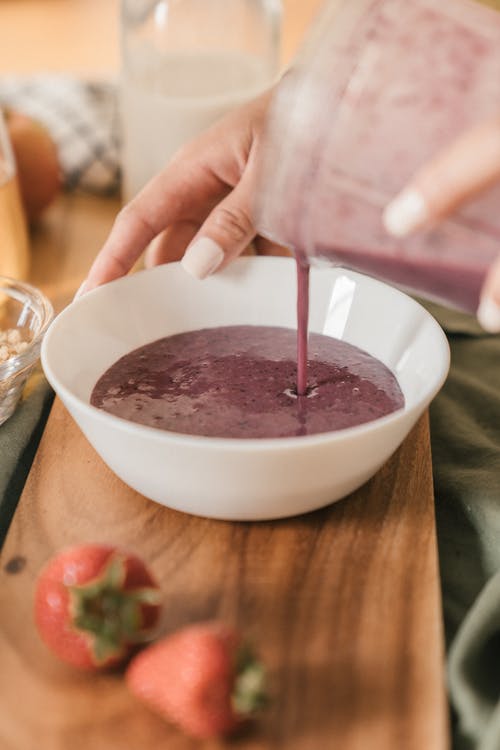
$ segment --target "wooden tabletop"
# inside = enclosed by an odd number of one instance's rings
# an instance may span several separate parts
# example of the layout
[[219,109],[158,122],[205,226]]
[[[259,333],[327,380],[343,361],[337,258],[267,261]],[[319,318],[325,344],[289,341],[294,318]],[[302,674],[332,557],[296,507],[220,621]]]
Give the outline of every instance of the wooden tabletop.
[[[150,563],[161,584],[167,605],[164,630],[200,617],[221,617],[242,624],[258,645],[270,671],[273,705],[261,722],[235,745],[245,749],[320,750],[339,747],[343,750],[444,750],[447,746],[447,720],[443,672],[443,647],[428,427],[425,417],[382,471],[355,495],[322,511],[296,519],[258,524],[225,523],[194,518],[157,506],[126,487],[99,459],[57,399],[0,559],[0,750],[79,750],[142,750],[149,747],[188,748],[200,747],[135,703],[127,693],[120,673],[92,677],[75,673],[51,656],[37,638],[31,615],[34,580],[42,563],[64,545],[85,540],[110,541],[131,547]],[[56,70],[102,78],[117,75],[117,0],[2,0],[0,7],[0,74]],[[70,301],[109,230],[120,202],[79,194],[62,195],[32,232],[32,281],[49,295],[58,311]],[[285,0],[284,60],[288,59],[321,0]]]
[[33,585],[42,564],[61,547],[84,541],[113,542],[135,551],[151,565],[164,595],[163,631],[168,632],[187,622],[216,618],[238,624],[256,646],[268,670],[272,704],[250,732],[237,740],[238,750],[443,750],[447,747],[441,623],[427,420],[423,419],[398,452],[370,482],[347,499],[315,513],[278,522],[238,523],[196,518],[158,506],[125,486],[101,461],[57,400],[0,560],[0,747],[4,750],[79,750],[122,750],[216,748],[218,743],[194,743],[137,703],[128,695],[120,672],[100,676],[80,674],[58,662],[38,639],[32,620]]

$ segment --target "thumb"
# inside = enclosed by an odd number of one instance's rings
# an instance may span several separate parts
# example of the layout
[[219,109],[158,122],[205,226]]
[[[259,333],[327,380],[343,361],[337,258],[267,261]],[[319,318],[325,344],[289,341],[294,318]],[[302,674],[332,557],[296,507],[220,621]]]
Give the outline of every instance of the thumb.
[[185,270],[196,278],[203,279],[218,269],[227,265],[230,261],[243,252],[256,235],[251,216],[252,194],[252,184],[250,179],[244,176],[232,192],[221,201],[211,212],[200,228],[188,247],[182,260],[182,264]]
[[500,255],[499,258],[494,262],[489,271],[481,293],[481,298],[477,316],[480,323],[485,330],[491,333],[500,333]]
[[417,173],[411,182],[385,209],[383,220],[386,229],[391,235],[403,237],[448,215],[466,201],[489,187],[500,178],[500,116],[467,131],[453,142]]

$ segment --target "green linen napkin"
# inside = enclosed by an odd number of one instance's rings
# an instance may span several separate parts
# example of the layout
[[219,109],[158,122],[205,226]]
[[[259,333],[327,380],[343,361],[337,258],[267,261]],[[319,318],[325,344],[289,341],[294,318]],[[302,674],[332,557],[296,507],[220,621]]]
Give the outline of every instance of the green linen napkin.
[[53,398],[53,393],[40,370],[38,368],[30,377],[24,389],[21,400],[13,415],[0,427],[0,547],[2,545],[20,496],[45,425]]
[[436,515],[446,635],[449,648],[449,688],[454,717],[454,750],[499,750],[500,742],[500,337],[484,333],[473,318],[425,303],[446,331],[451,349],[451,370],[443,389],[431,406],[431,439],[436,500]]
[[[450,650],[449,663],[450,682],[452,686],[454,701],[460,720],[459,730],[463,739],[456,742],[461,747],[476,747],[482,750],[497,750],[500,746],[500,713],[499,690],[500,642],[500,575],[496,574],[486,585],[466,617]],[[468,738],[477,739],[476,744]]]

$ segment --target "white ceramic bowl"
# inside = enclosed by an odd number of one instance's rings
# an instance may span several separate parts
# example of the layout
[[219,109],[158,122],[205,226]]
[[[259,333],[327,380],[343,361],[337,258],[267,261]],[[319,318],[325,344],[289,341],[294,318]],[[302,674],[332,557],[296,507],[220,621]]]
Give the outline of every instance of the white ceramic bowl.
[[125,278],[88,293],[63,311],[52,324],[42,345],[42,361],[46,376],[96,451],[123,481],[147,497],[175,509],[204,516],[232,520],[251,520],[284,517],[316,509],[343,497],[366,482],[394,452],[445,381],[449,365],[449,348],[444,334],[432,317],[410,297],[373,279],[342,269],[312,269],[310,330],[341,338],[380,359],[396,374],[406,400],[405,408],[388,416],[354,428],[312,436],[271,439],[225,439],[176,434],[132,423],[90,406],[89,399],[95,382],[112,363],[133,349],[167,335],[205,327],[241,324],[295,327],[295,263],[289,258],[247,258],[236,261],[226,270],[200,282],[187,275],[179,264],[169,264]]

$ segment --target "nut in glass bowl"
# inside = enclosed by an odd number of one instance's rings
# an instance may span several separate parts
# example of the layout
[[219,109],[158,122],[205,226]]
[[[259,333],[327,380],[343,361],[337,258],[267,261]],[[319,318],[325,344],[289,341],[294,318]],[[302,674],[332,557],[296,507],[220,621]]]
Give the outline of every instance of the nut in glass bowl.
[[20,398],[24,384],[39,359],[40,348],[43,337],[53,317],[53,309],[49,300],[36,288],[28,284],[6,277],[0,276],[0,426],[12,415]]

